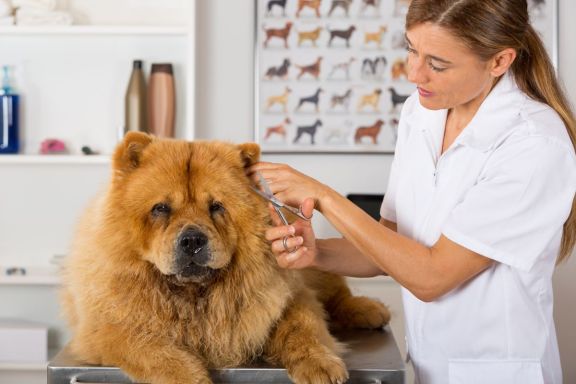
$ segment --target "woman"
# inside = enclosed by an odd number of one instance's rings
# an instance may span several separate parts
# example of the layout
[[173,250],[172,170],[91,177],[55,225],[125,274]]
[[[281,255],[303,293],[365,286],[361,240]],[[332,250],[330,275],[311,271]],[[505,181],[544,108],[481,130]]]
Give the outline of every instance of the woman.
[[250,172],[262,174],[278,199],[300,207],[307,217],[317,208],[344,237],[340,239],[316,240],[310,224],[303,220],[286,227],[278,223],[266,233],[280,265],[287,268],[313,267],[351,276],[389,275],[402,285],[408,347],[418,383],[562,383],[562,375],[552,313],[552,275],[556,262],[569,257],[576,239],[574,199],[576,188],[575,121],[539,37],[530,25],[526,0],[412,0],[406,20],[409,78],[419,89],[403,106],[397,147],[379,224],[331,188],[282,164],[257,163]]

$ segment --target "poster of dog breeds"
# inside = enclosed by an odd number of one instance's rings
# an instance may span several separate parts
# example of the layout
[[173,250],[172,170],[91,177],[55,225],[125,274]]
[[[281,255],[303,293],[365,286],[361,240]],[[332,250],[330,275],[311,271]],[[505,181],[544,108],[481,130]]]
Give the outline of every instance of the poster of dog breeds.
[[397,125],[390,122],[398,121],[404,102],[416,89],[409,81],[406,62],[407,53],[404,35],[404,18],[411,0],[256,0],[257,9],[256,34],[256,140],[265,152],[370,152],[393,153],[396,141]]
[[[404,27],[405,19],[411,0],[256,0],[257,14],[256,22],[255,115],[255,138],[264,152],[370,152],[393,153],[396,142],[398,123],[404,102],[415,92],[415,86],[408,81],[407,46]],[[543,39],[554,62],[557,62],[554,46],[557,17],[558,0],[527,0],[532,23]]]

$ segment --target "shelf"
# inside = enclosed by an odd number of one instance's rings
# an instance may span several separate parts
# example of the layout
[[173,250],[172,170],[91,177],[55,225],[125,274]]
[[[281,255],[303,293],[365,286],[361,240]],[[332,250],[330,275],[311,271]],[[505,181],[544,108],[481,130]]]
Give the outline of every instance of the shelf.
[[48,351],[48,359],[49,361],[45,362],[31,363],[3,362],[0,361],[0,371],[45,371],[49,362],[54,356],[58,353],[58,349],[54,349],[50,348]]
[[189,32],[189,28],[185,26],[181,27],[151,26],[76,26],[72,26],[36,27],[20,26],[0,27],[0,35],[5,36],[9,36],[28,35],[32,36],[41,35],[68,35],[72,36],[76,35],[81,36],[92,35],[96,36],[101,35],[147,35],[186,36]]
[[92,165],[90,164],[99,165],[105,165],[109,164],[111,160],[110,156],[102,155],[92,155],[88,156],[84,155],[0,155],[0,164],[29,165]]

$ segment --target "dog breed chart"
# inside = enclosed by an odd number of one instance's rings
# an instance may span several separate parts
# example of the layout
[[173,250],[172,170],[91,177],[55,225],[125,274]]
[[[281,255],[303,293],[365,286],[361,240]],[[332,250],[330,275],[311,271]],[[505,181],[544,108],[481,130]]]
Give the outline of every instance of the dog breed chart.
[[265,152],[394,152],[397,124],[402,105],[415,88],[407,79],[406,52],[404,33],[404,19],[410,0],[257,0],[257,100],[256,137]]
[[[256,33],[256,139],[266,152],[394,152],[399,116],[404,102],[415,90],[415,86],[407,81],[407,56],[404,26],[405,16],[411,0],[256,0],[257,10]],[[532,25],[540,34],[552,59],[556,63],[557,0],[528,0]]]

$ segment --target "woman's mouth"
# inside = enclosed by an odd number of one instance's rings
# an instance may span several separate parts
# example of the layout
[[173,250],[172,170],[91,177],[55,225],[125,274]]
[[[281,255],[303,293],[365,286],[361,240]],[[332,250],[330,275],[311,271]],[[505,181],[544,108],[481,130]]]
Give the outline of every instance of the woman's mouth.
[[431,92],[420,87],[418,87],[418,91],[420,96],[423,97],[430,97],[434,95],[433,92]]

